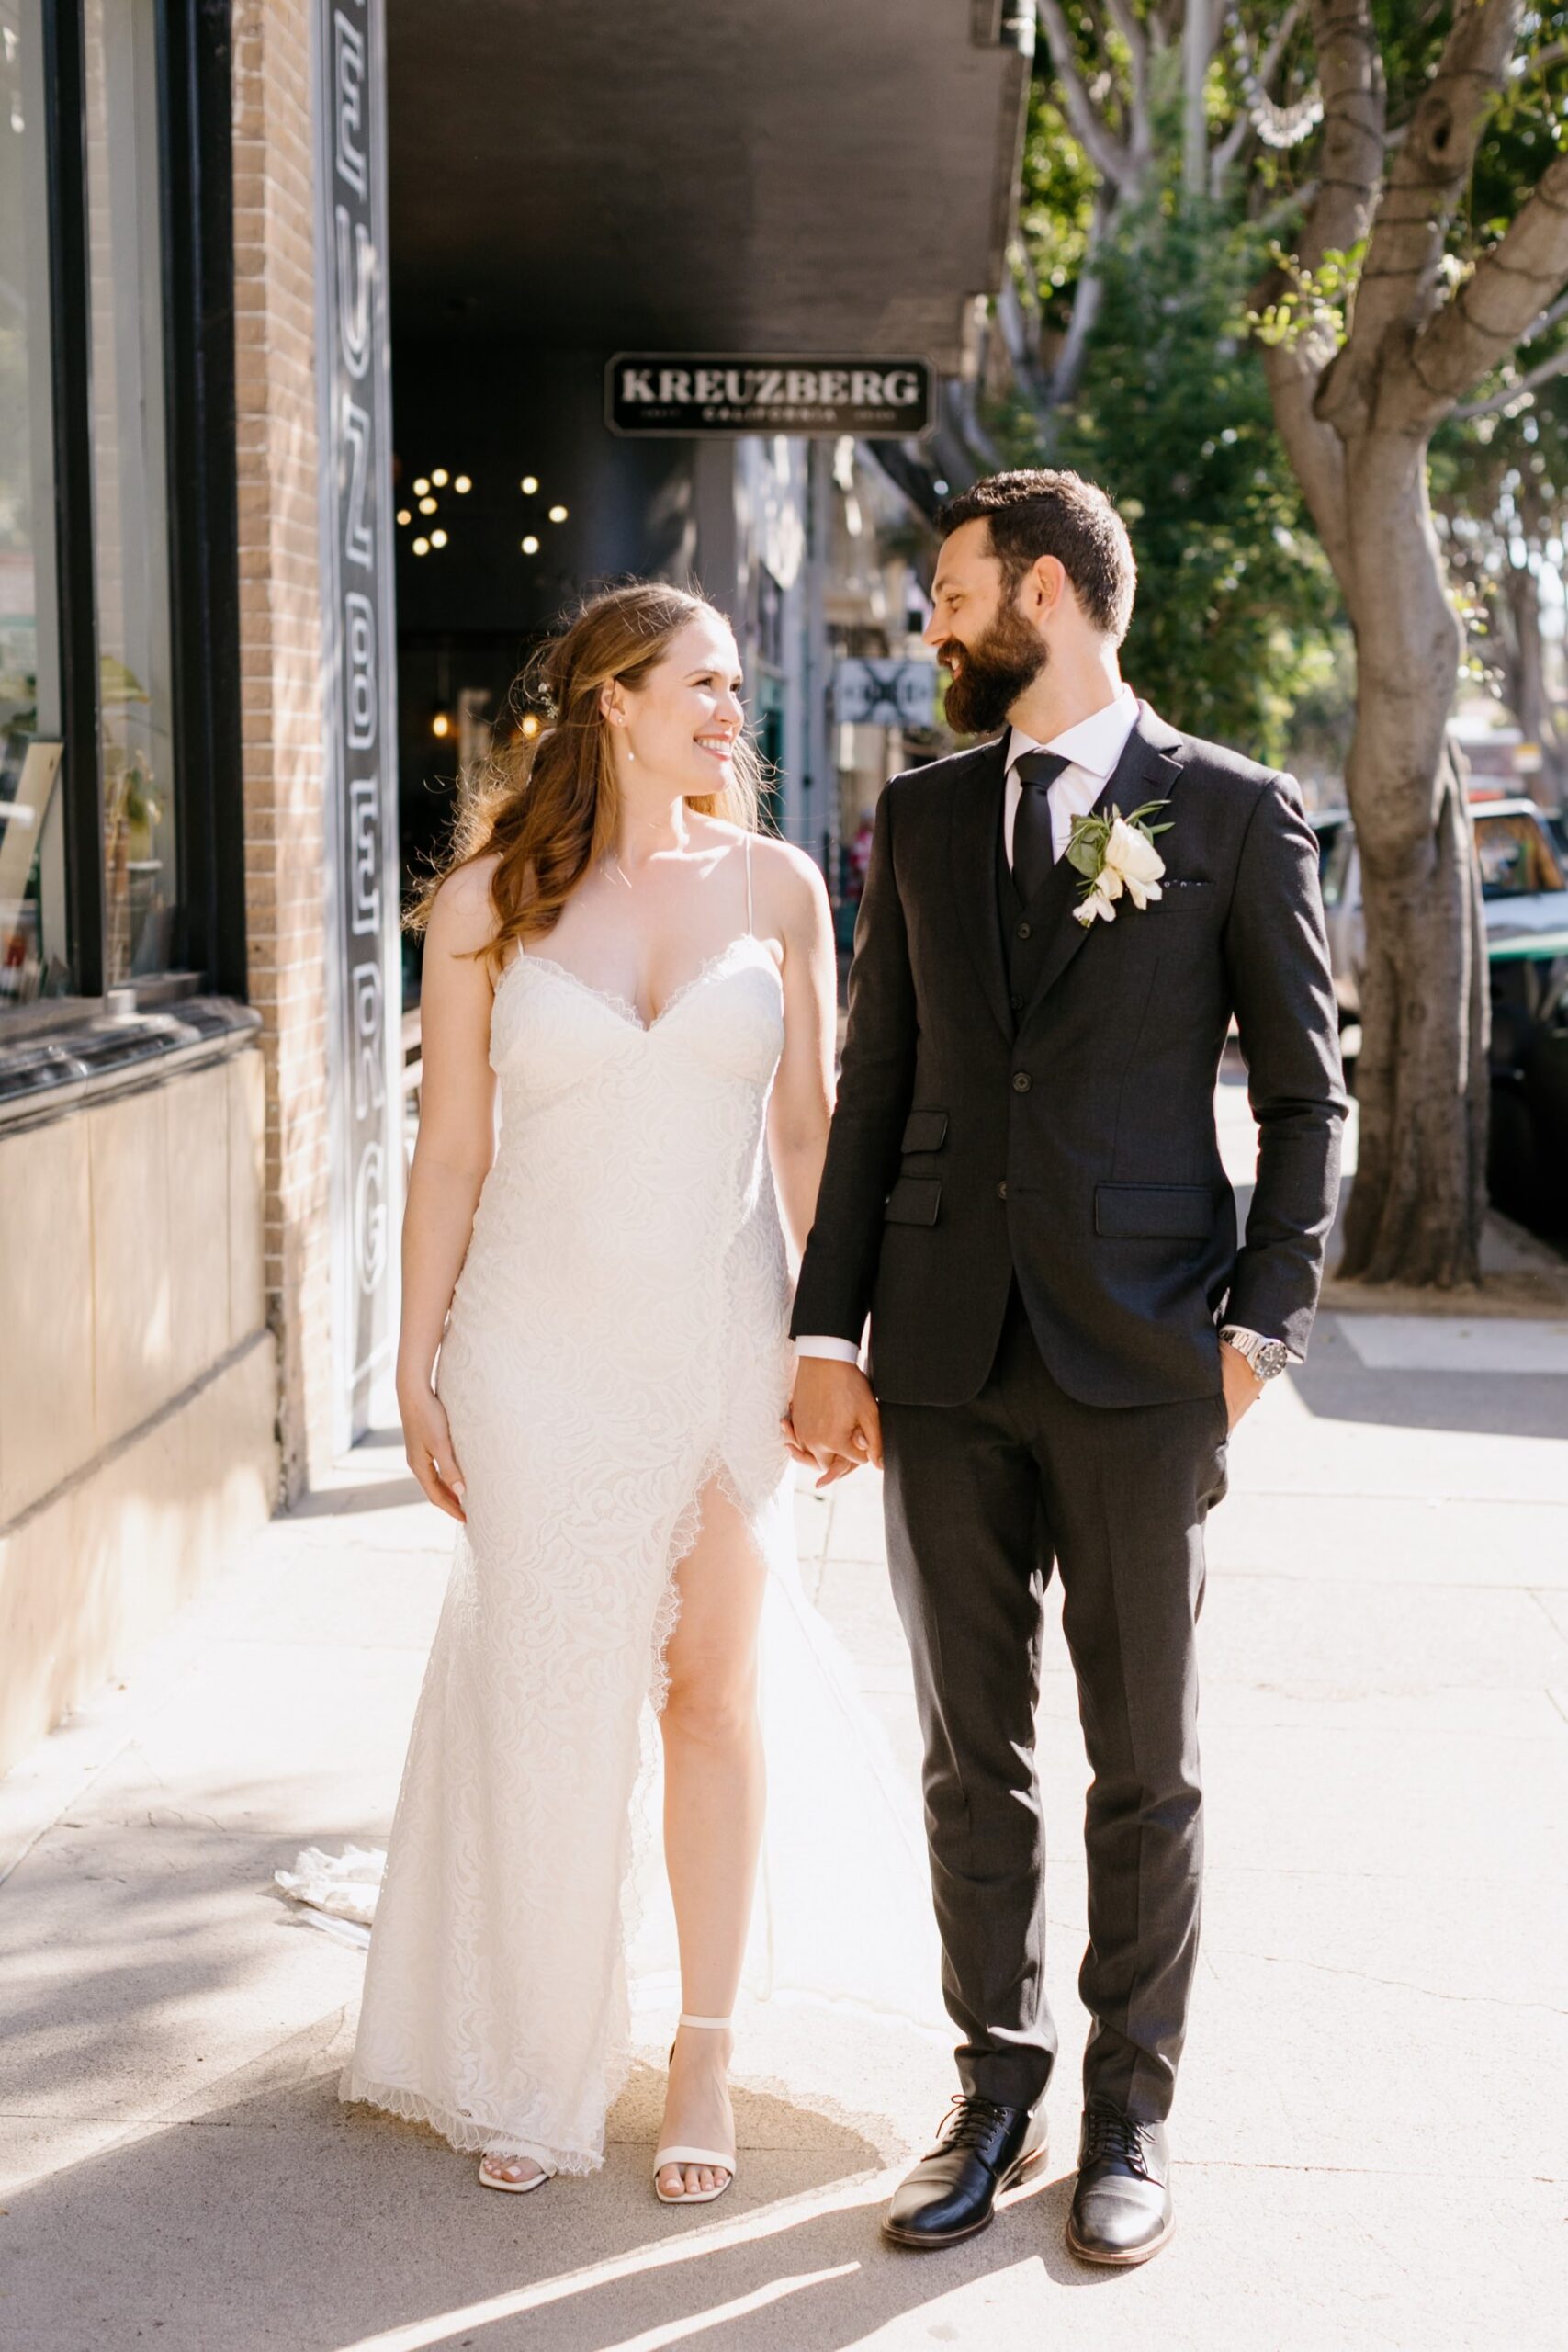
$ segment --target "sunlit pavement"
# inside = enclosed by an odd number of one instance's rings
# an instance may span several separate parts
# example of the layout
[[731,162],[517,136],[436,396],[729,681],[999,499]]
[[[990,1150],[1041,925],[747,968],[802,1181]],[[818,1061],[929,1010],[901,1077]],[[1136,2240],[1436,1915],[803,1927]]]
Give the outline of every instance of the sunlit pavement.
[[[1502,2346],[1550,2339],[1560,2322],[1565,2098],[1563,1836],[1568,1761],[1568,1323],[1327,1317],[1308,1367],[1272,1394],[1234,1441],[1231,1498],[1213,1521],[1202,1717],[1210,1849],[1203,1958],[1174,2131],[1179,2234],[1157,2262],[1127,2276],[1084,2270],[1062,2248],[1076,2128],[1083,1758],[1060,1637],[1051,1642],[1040,1733],[1053,1849],[1051,1994],[1065,2030],[1049,2165],[983,2237],[941,2256],[895,2256],[876,2240],[877,2203],[946,2104],[948,2059],[909,2030],[753,2005],[739,2030],[741,2176],[705,2217],[659,2209],[647,2179],[660,2086],[654,2042],[615,2111],[605,2172],[518,2200],[481,2194],[472,2166],[425,2132],[336,2104],[363,1961],[289,1914],[270,1883],[303,1844],[382,1840],[449,1546],[389,1445],[362,1448],[306,1510],[275,1526],[139,1668],[0,1785],[0,1940],[6,2027],[0,2051],[0,2344],[8,2352],[463,2347],[642,2352],[698,2339],[729,2347],[1136,2346],[1277,2352]],[[877,1494],[869,1474],[799,1506],[808,1574],[911,1774],[915,1755],[904,1647],[884,1590]],[[1250,1145],[1239,1091],[1224,1089],[1222,1123],[1241,1164]]]

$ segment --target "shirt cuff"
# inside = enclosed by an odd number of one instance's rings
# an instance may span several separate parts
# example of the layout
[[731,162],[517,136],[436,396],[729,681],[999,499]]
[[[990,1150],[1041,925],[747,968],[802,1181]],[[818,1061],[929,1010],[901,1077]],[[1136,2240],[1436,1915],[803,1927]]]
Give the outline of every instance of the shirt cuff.
[[855,1343],[840,1338],[813,1335],[803,1335],[795,1340],[797,1358],[813,1358],[831,1360],[860,1365],[860,1349]]

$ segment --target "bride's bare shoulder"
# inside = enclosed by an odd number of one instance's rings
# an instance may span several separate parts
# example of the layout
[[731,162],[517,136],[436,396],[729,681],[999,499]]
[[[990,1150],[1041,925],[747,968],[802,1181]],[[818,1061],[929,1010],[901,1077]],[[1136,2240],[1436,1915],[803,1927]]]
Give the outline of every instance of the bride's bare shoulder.
[[759,833],[752,836],[753,873],[760,915],[772,911],[782,931],[794,932],[811,929],[820,910],[826,906],[825,889],[819,868],[807,852],[778,837]]
[[472,956],[486,947],[498,930],[498,918],[491,892],[492,879],[500,861],[498,854],[484,853],[455,867],[442,882],[432,901],[427,926],[427,954],[432,946],[453,956]]

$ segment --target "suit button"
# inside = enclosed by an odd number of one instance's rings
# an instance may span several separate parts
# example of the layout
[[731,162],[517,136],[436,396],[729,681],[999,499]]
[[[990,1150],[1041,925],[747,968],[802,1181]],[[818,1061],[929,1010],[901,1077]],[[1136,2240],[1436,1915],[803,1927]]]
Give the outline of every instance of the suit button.
[[1026,1093],[1031,1090],[1032,1080],[1028,1073],[1021,1071],[1014,1074],[1012,1080],[1013,1091],[1021,1094]]
[[1020,996],[1014,995],[1010,998],[1010,1007],[1015,1012],[1021,1012],[1023,1008],[1023,999]]
[[1008,1197],[1008,1183],[1004,1179],[997,1185],[997,1195],[999,1200],[1005,1201]]
[[1027,941],[1032,935],[1032,925],[1026,922],[1018,923],[1016,935],[1021,940]]

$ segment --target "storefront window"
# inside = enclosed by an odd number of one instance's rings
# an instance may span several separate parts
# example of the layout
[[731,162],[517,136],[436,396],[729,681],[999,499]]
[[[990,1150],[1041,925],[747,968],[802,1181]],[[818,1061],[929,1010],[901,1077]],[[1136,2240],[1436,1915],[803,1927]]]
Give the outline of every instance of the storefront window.
[[63,819],[60,792],[61,697],[56,619],[46,136],[40,28],[42,0],[0,0],[0,1010],[72,988],[65,928]]
[[177,889],[170,628],[155,0],[85,0],[84,15],[95,525],[104,829],[105,978],[107,986],[166,968],[172,959]]

